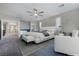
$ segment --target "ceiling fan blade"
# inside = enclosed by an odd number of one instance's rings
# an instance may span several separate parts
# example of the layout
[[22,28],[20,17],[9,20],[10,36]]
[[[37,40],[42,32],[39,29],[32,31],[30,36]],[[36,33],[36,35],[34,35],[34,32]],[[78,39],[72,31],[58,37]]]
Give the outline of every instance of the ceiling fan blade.
[[37,11],[37,9],[35,8],[32,10]]
[[40,13],[44,13],[44,11],[40,11],[42,12],[38,12]]
[[31,11],[27,11],[27,13],[33,13]]

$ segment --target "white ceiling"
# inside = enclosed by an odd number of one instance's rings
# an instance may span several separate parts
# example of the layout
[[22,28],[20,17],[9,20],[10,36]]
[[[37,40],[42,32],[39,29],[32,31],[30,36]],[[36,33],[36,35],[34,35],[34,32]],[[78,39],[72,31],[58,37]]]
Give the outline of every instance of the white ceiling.
[[[31,20],[41,20],[46,18],[52,16],[65,12],[76,8],[79,8],[79,4],[77,3],[64,3],[64,7],[57,7],[62,3],[0,3],[0,18],[7,18],[5,17],[11,18],[15,18],[21,20],[25,20],[25,21],[29,20],[33,21]],[[42,11],[46,12],[43,14],[44,16],[36,18],[34,16],[30,16],[30,14],[25,11],[32,11],[33,7],[34,8],[38,9],[38,11]]]

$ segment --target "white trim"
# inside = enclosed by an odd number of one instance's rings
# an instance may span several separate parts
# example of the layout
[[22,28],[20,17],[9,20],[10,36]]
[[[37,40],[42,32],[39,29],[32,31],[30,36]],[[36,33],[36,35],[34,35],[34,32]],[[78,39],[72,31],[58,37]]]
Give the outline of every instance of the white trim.
[[3,37],[3,20],[1,18],[1,40]]

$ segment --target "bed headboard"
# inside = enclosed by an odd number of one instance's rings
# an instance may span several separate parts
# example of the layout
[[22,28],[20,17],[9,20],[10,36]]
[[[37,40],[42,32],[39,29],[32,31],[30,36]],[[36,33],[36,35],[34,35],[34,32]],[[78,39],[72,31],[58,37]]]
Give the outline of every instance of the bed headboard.
[[53,33],[58,29],[54,26],[50,27],[43,27],[39,30],[41,31],[46,30],[50,32],[51,33]]
[[41,30],[53,30],[57,29],[57,27],[42,27]]

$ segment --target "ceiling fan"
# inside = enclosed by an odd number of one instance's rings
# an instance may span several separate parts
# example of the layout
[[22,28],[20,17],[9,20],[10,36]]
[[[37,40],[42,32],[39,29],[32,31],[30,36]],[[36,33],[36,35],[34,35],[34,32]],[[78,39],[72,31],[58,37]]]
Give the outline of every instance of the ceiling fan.
[[45,12],[43,11],[39,11],[35,8],[33,8],[33,11],[28,11],[26,12],[32,14],[29,16],[36,16],[34,17],[43,16],[42,14]]

